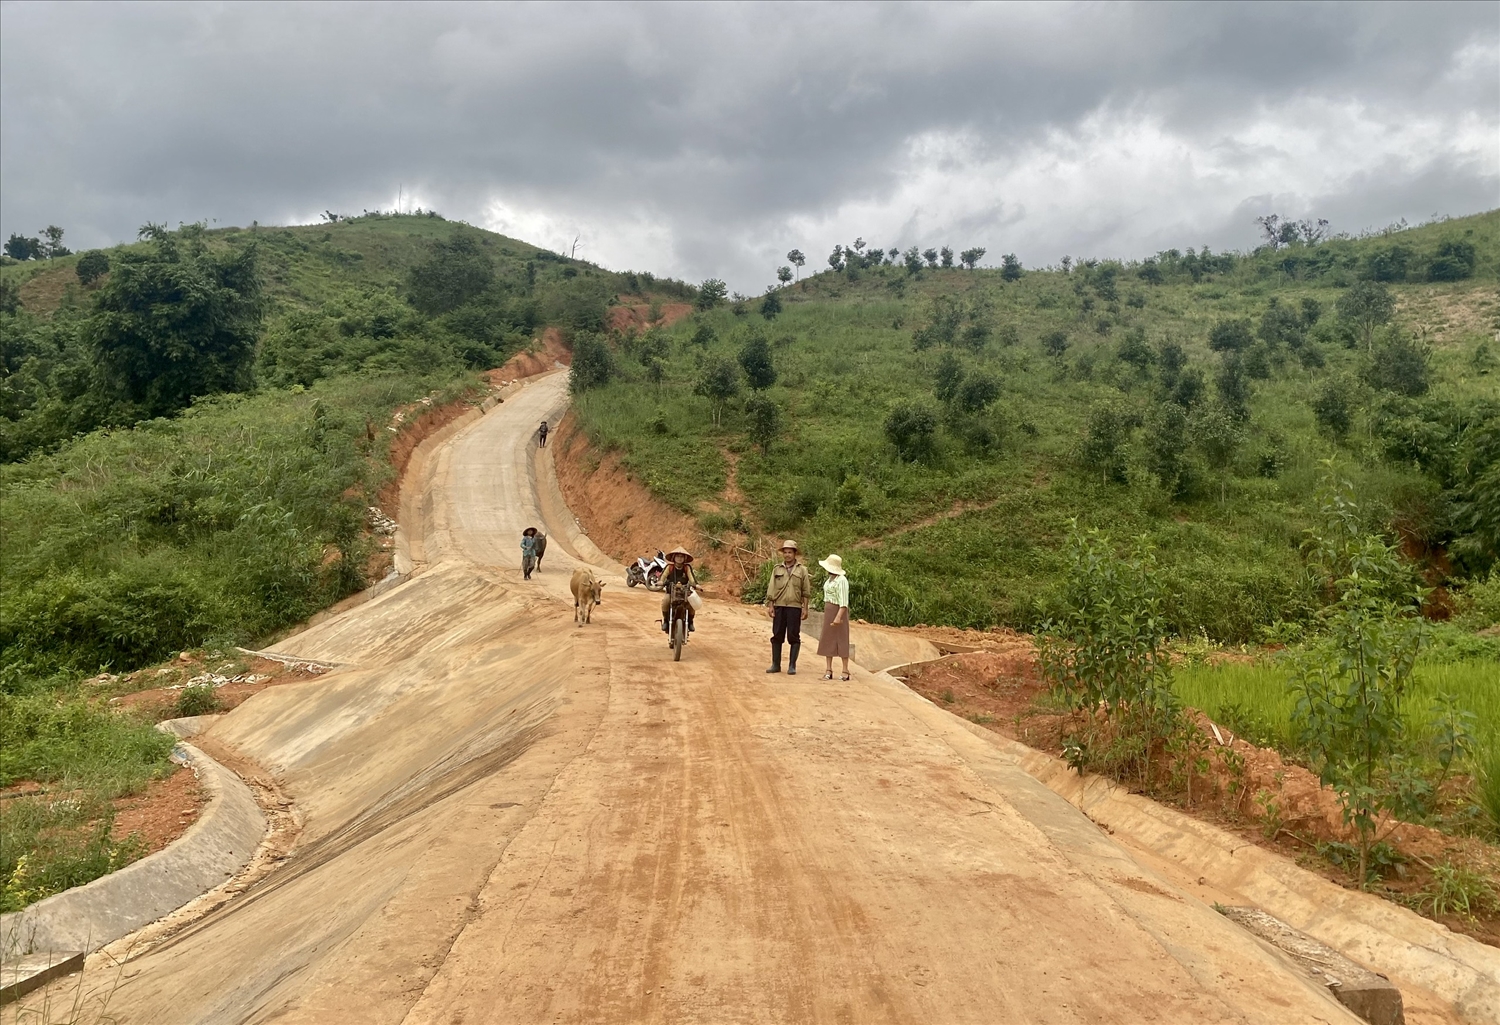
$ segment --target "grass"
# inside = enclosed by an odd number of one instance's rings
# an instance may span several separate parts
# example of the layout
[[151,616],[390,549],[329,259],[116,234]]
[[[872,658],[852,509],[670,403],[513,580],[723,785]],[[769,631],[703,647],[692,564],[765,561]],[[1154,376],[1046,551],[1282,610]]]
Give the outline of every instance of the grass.
[[[1269,743],[1285,751],[1296,748],[1293,720],[1295,700],[1288,688],[1291,671],[1270,658],[1252,663],[1226,662],[1216,665],[1180,666],[1174,674],[1174,688],[1183,701],[1228,724],[1249,732],[1252,740]],[[1474,712],[1478,721],[1478,747],[1500,750],[1500,664],[1489,657],[1450,663],[1418,662],[1403,707],[1409,736],[1424,736],[1431,718],[1432,705],[1440,693],[1455,694],[1462,707]]]
[[15,911],[34,901],[91,880],[142,856],[145,847],[138,836],[113,840],[114,799],[137,792],[151,780],[170,774],[173,738],[156,730],[150,722],[113,711],[72,691],[0,696],[0,788],[27,781],[43,784],[38,795],[7,798],[0,807],[0,911]]

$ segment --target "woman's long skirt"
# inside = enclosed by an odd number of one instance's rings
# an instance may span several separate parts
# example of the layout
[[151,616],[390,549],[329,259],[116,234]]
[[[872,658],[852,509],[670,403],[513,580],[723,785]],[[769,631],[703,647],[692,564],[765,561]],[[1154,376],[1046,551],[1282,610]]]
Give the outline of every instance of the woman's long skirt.
[[843,624],[833,625],[833,620],[841,607],[827,602],[824,609],[824,617],[817,652],[818,656],[832,656],[848,659],[850,652],[850,626],[847,616]]

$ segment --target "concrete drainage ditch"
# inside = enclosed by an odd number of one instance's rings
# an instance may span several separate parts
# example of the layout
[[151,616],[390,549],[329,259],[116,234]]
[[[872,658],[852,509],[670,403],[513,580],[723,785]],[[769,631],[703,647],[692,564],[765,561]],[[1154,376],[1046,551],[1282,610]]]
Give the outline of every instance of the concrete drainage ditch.
[[[181,739],[174,751],[174,758],[192,769],[209,797],[206,807],[188,831],[164,849],[91,882],[38,901],[21,911],[0,916],[0,1003],[8,1003],[57,976],[82,969],[84,956],[165,916],[232,878],[248,863],[267,831],[266,819],[248,787],[238,776]],[[165,721],[158,727],[182,739],[196,734],[210,716]]]

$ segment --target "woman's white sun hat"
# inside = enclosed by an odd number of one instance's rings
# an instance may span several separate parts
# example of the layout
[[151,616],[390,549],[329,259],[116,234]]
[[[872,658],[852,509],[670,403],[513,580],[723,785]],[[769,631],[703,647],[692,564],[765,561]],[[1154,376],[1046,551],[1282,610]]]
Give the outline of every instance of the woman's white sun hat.
[[827,571],[834,574],[844,574],[841,557],[837,554],[831,554],[825,559],[819,561],[819,565]]

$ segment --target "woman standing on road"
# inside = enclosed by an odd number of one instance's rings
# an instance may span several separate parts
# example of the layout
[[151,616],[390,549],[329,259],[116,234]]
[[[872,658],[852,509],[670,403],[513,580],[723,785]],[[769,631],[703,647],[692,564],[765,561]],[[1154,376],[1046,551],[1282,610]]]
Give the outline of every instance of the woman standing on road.
[[832,554],[818,563],[829,575],[824,587],[824,618],[817,653],[827,659],[824,680],[833,680],[833,660],[836,655],[842,662],[842,680],[849,681],[850,628],[849,621],[849,584],[839,555]]

